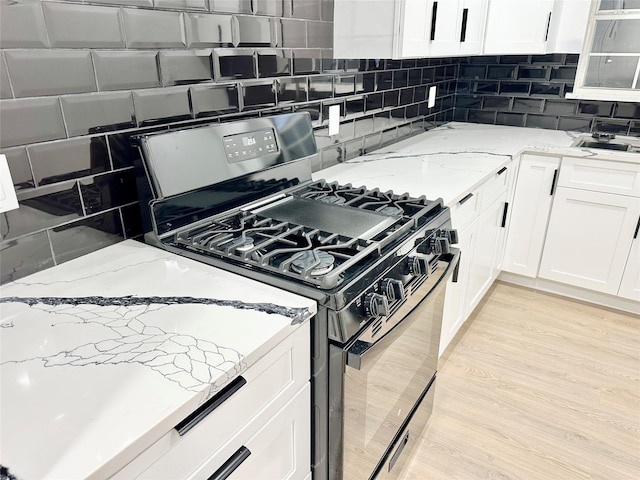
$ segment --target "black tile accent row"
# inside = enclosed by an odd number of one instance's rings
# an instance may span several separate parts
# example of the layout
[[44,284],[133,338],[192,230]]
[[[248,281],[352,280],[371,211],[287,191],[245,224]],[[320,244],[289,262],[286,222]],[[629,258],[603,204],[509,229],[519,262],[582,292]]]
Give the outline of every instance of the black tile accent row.
[[454,119],[460,121],[540,128],[581,131],[585,132],[600,131],[622,135],[638,135],[640,128],[640,103],[573,100],[564,98],[566,93],[572,91],[578,56],[571,54],[553,54],[549,55],[511,55],[495,57],[471,57],[461,60],[456,92]]

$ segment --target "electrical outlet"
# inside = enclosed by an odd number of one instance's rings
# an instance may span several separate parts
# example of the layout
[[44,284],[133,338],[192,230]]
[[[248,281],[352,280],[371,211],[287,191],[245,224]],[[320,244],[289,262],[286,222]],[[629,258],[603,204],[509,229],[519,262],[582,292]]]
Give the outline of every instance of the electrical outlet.
[[2,154],[0,157],[0,214],[12,210],[17,209],[19,205],[17,199],[13,183],[6,158],[6,156]]
[[436,86],[432,86],[429,88],[428,107],[428,108],[432,108],[435,106],[436,94],[436,90],[437,90]]
[[339,128],[340,106],[338,105],[330,105],[329,108],[329,136],[336,135],[339,133]]

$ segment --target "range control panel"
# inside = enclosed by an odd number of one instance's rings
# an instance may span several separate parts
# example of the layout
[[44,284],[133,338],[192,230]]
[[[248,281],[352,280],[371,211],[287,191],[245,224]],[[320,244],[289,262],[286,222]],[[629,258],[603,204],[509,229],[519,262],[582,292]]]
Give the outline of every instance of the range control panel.
[[274,153],[278,152],[278,146],[273,128],[260,130],[227,136],[224,137],[224,147],[228,161],[232,163],[238,162],[259,157],[268,153]]

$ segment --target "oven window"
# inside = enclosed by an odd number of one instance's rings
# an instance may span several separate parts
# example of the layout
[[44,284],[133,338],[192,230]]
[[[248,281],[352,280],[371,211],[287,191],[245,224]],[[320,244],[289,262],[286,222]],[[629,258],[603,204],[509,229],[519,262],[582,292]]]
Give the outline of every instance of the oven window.
[[387,336],[394,339],[390,342],[382,341],[371,350],[368,357],[362,361],[360,370],[345,365],[344,395],[344,478],[355,479],[368,478],[395,435],[435,373],[437,362],[444,293],[444,289],[440,289],[425,299]]

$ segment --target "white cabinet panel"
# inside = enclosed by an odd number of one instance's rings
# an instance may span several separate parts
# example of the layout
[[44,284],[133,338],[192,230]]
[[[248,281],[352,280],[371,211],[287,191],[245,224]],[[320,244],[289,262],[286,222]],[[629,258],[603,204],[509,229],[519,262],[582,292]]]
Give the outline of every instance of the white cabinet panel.
[[469,316],[480,301],[498,274],[496,268],[498,261],[498,256],[502,249],[503,232],[502,221],[505,206],[506,192],[497,198],[487,209],[483,211],[478,220],[477,233],[472,261],[469,268],[465,297],[465,317]]
[[626,196],[576,189],[558,187],[555,196],[539,274],[540,277],[614,295],[618,292],[640,210],[640,199]]
[[636,237],[632,243],[631,248],[622,279],[618,293],[618,296],[626,298],[640,302],[640,240],[638,237],[638,228],[640,225],[640,218],[636,227]]
[[563,157],[562,167],[558,181],[558,186],[598,191],[640,197],[640,164],[634,163],[617,162],[585,158]]
[[553,0],[491,0],[489,4],[484,45],[484,54],[528,54],[545,53],[548,33],[553,5]]
[[[262,428],[250,428],[252,436],[246,441],[239,439],[228,444],[211,460],[205,463],[190,479],[197,480],[209,478],[225,464],[224,459],[231,459],[234,453],[244,448],[250,452],[231,474],[227,478],[231,480],[303,480],[309,475],[311,446],[310,417],[310,384],[308,384],[276,414],[262,419],[264,423]],[[258,426],[263,422],[257,422]]]
[[581,53],[585,39],[587,23],[588,23],[591,0],[555,0],[553,7],[546,52],[549,53]]
[[460,260],[458,270],[458,281],[454,283],[451,278],[448,281],[445,298],[439,353],[441,355],[449,344],[466,319],[465,312],[465,288],[468,283],[469,271],[474,254],[475,239],[477,231],[478,220],[477,218],[465,227],[457,229],[459,241],[457,246],[461,252]]
[[513,201],[511,205],[511,214],[502,270],[533,278],[537,276],[540,261],[553,197],[551,193],[553,181],[558,169],[560,159],[556,157],[537,155],[524,154],[521,158]]
[[[430,27],[433,1],[417,0],[404,0],[396,4],[401,11],[395,15],[400,25],[398,30],[399,34],[395,36],[394,58],[415,57],[422,57],[426,56],[429,48],[430,36]],[[372,5],[368,1],[369,9]]]

